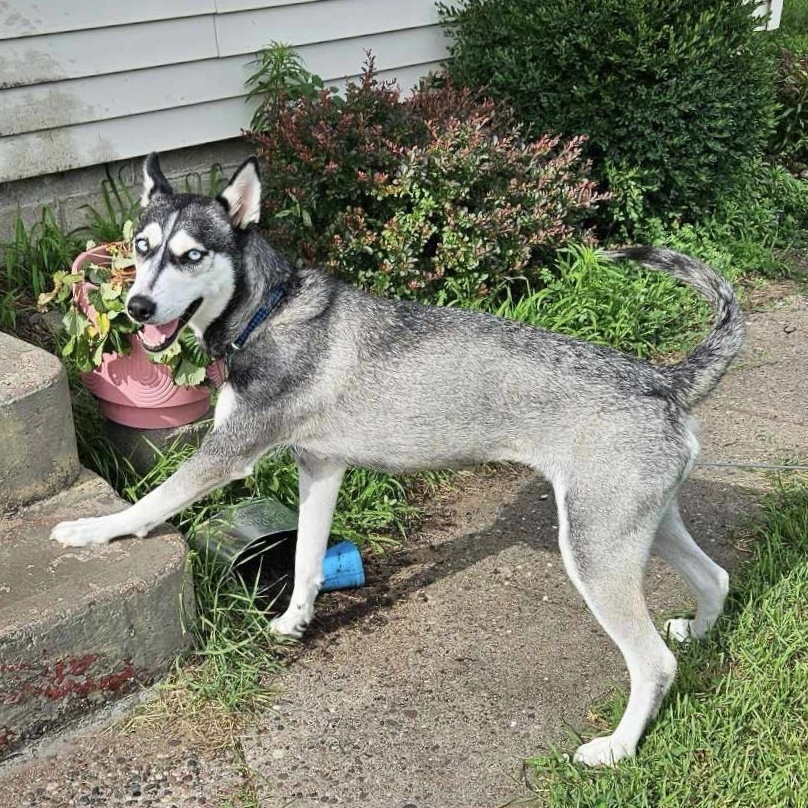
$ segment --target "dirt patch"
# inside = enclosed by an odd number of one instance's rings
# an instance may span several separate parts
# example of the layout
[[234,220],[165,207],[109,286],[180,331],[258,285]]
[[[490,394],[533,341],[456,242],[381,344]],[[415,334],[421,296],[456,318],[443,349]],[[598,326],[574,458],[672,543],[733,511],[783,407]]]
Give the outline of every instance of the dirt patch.
[[766,311],[774,307],[786,307],[792,304],[795,299],[805,295],[806,286],[805,281],[792,278],[778,278],[764,281],[760,283],[748,284],[744,285],[744,298],[743,303],[745,311],[756,312]]
[[[358,620],[368,619],[379,626],[387,623],[383,609],[392,606],[396,601],[436,580],[452,555],[451,540],[460,524],[477,524],[491,517],[501,505],[504,498],[511,498],[533,474],[528,469],[512,466],[494,466],[456,476],[451,485],[434,497],[425,498],[419,504],[425,513],[408,533],[406,542],[382,554],[364,554],[366,584],[360,589],[328,593],[320,596],[314,626],[314,642],[304,646],[317,647],[333,632]],[[297,645],[291,653],[296,656],[309,649]]]

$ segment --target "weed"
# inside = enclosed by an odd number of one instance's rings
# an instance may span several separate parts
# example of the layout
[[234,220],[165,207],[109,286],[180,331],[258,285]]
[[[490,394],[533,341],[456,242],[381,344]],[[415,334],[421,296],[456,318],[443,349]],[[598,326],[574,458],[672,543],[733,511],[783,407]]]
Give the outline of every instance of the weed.
[[277,649],[285,642],[270,632],[269,623],[272,605],[262,606],[256,578],[251,587],[238,578],[227,575],[226,571],[204,556],[193,554],[191,558],[196,602],[196,616],[192,628],[196,643],[195,657],[199,663],[183,683],[191,697],[202,703],[216,703],[225,713],[234,714],[268,706],[272,697],[266,685],[268,675],[279,670],[281,664]]
[[289,45],[272,41],[268,47],[260,51],[250,65],[256,68],[245,82],[248,89],[247,102],[257,102],[258,106],[251,120],[250,128],[254,131],[261,131],[274,125],[278,115],[285,106],[304,98],[312,100],[325,88],[321,78],[307,70],[301,56]]
[[3,289],[0,281],[0,331],[12,332],[16,328],[21,305],[22,296],[16,289]]
[[73,233],[63,233],[51,208],[44,207],[39,220],[28,228],[18,212],[14,222],[12,238],[8,241],[0,242],[0,251],[3,255],[0,271],[0,331],[16,331],[21,315],[34,312],[36,299],[48,286],[53,273],[70,266],[73,258],[80,248],[80,239]]
[[[708,307],[689,289],[668,276],[647,271],[630,263],[618,263],[605,259],[597,249],[589,246],[572,245],[559,251],[555,264],[542,270],[538,290],[526,284],[523,289],[511,289],[502,303],[491,306],[488,300],[478,300],[473,307],[549,330],[611,347],[646,358],[688,350],[700,333],[699,324],[707,319]],[[731,279],[738,277],[738,271],[727,264],[725,274]]]
[[217,163],[211,166],[209,170],[203,174],[198,172],[192,172],[186,175],[184,179],[184,192],[194,194],[205,196],[217,196],[224,188],[227,184],[229,179],[225,173],[221,165]]
[[129,188],[119,174],[117,178],[113,177],[107,164],[105,168],[106,177],[101,184],[101,207],[96,207],[88,204],[83,206],[87,224],[86,228],[93,240],[99,243],[115,242],[122,239],[125,223],[137,220],[139,209],[139,200]]
[[39,220],[28,229],[19,213],[15,218],[12,240],[0,243],[0,249],[4,254],[4,263],[0,277],[0,291],[12,291],[34,300],[49,287],[54,273],[70,266],[74,257],[81,248],[82,241],[75,232],[65,233],[60,226],[51,207],[44,207]]

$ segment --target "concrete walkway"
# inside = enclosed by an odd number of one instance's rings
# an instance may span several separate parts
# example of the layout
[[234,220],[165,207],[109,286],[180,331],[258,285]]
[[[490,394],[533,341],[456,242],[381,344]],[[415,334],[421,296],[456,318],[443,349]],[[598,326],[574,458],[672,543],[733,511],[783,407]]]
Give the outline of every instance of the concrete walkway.
[[[198,737],[160,727],[124,734],[91,735],[60,748],[58,758],[34,760],[0,777],[0,805],[227,805],[248,784],[260,806],[306,808],[327,804],[370,808],[493,808],[523,794],[522,761],[556,743],[572,749],[567,727],[587,729],[587,705],[627,679],[621,660],[565,577],[556,543],[556,519],[552,495],[545,484],[526,472],[502,471],[466,479],[458,491],[434,503],[428,520],[404,550],[368,565],[369,586],[359,592],[331,594],[320,599],[321,618],[280,681],[277,708],[253,721],[240,740],[245,766],[228,750],[215,750]],[[750,316],[748,349],[701,412],[703,461],[780,461],[786,457],[808,457],[808,309],[804,300],[791,298]],[[742,554],[728,541],[728,532],[753,513],[765,478],[761,473],[699,466],[682,494],[683,511],[695,537],[715,558],[732,567]],[[661,563],[653,563],[648,579],[648,599],[657,614],[690,606],[689,597]]]

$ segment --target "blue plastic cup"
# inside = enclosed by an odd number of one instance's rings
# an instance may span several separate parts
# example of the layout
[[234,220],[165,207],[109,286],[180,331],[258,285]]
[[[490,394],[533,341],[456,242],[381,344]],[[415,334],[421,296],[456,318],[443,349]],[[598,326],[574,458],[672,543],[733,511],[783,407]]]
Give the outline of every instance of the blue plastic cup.
[[365,576],[361,556],[357,547],[352,542],[344,541],[328,548],[323,563],[324,581],[320,589],[320,592],[364,586]]

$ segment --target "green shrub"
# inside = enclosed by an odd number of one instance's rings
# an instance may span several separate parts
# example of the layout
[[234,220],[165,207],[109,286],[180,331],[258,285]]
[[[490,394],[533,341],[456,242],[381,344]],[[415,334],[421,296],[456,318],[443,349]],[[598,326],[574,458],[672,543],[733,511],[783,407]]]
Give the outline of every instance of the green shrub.
[[[808,242],[808,183],[795,177],[781,166],[758,160],[750,164],[735,193],[720,200],[713,211],[697,223],[684,223],[649,217],[641,221],[633,231],[632,238],[640,242],[663,245],[698,257],[732,279],[742,273],[756,273],[769,276],[789,274],[794,271],[794,248],[804,248]],[[629,238],[624,231],[619,240],[625,241]]]
[[[574,236],[587,237],[581,220],[599,200],[581,154],[581,139],[542,138],[525,143],[507,108],[446,83],[426,82],[407,99],[393,83],[377,81],[370,58],[358,82],[349,84],[343,99],[333,89],[301,90],[300,64],[292,63],[295,90],[283,104],[271,93],[264,104],[273,114],[258,114],[266,129],[250,134],[266,167],[264,229],[270,241],[296,258],[329,266],[342,277],[379,293],[434,301],[468,300],[497,291],[514,277],[531,275],[555,248]],[[282,86],[275,61],[266,59],[273,67],[272,87]],[[321,79],[312,77],[312,87],[322,88]]]
[[[266,169],[262,173],[264,202],[263,227],[268,238],[276,246],[306,261],[322,261],[328,254],[327,246],[334,221],[349,207],[373,202],[370,192],[375,182],[393,173],[400,159],[397,141],[416,139],[424,134],[414,132],[409,108],[399,103],[399,93],[391,85],[376,81],[369,63],[359,83],[349,83],[344,99],[332,89],[321,89],[312,95],[299,88],[293,93],[267,94],[254,119],[265,122],[265,129],[247,133],[258,147],[258,155]],[[323,85],[319,77],[310,74],[309,81],[314,88]],[[299,78],[297,69],[289,80]],[[275,75],[273,85],[281,80]]]
[[[757,22],[751,15],[754,4],[739,0],[562,0],[464,0],[457,6],[440,5],[452,42],[449,69],[455,83],[478,88],[511,104],[532,135],[548,132],[588,136],[588,151],[600,180],[630,177],[636,217],[651,215],[697,219],[712,209],[718,199],[731,192],[750,160],[760,154],[771,130],[773,111],[773,66],[765,35],[755,32]],[[624,203],[618,193],[617,211]]]

